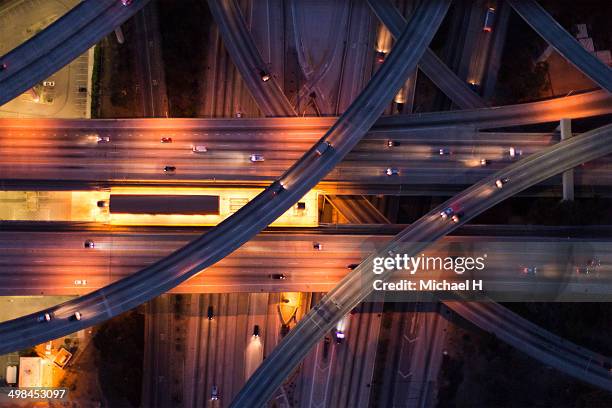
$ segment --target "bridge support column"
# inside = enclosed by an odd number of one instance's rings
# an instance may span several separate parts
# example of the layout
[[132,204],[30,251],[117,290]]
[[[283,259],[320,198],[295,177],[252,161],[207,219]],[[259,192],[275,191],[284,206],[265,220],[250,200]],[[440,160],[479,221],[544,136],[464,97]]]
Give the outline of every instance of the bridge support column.
[[[570,201],[574,201],[574,171],[575,170],[571,169],[564,172],[562,176],[563,190],[563,200]],[[561,140],[565,140],[572,137],[571,124],[571,119],[561,119],[560,124]]]

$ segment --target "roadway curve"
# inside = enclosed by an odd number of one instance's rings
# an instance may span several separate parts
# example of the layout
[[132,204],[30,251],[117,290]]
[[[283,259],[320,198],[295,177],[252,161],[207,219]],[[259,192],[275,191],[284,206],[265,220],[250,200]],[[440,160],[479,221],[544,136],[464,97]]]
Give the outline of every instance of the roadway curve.
[[[208,0],[210,10],[217,24],[225,46],[228,52],[246,84],[259,108],[265,116],[297,116],[296,112],[271,73],[267,67],[248,29],[244,18],[235,0]],[[262,81],[260,74],[262,70],[267,72],[272,77],[266,82]]]
[[[428,48],[417,66],[427,75],[438,88],[458,106],[463,109],[480,108],[488,105],[479,95],[472,91],[466,82],[462,80],[450,69],[442,62],[432,50]],[[406,24],[404,17],[400,14],[396,7],[388,0],[368,0],[369,5],[380,20],[395,38],[399,36],[403,30]]]
[[557,368],[561,371],[579,378],[608,390],[612,390],[612,384],[609,371],[602,367],[611,359],[577,345],[543,329],[535,324],[514,313],[497,303],[493,302],[444,301],[445,305],[465,319],[530,356],[539,360],[545,364]]
[[608,92],[612,94],[612,69],[608,67],[596,57],[588,51],[534,0],[509,0],[510,4],[519,15],[547,42],[567,60],[588,77]]
[[[434,209],[397,235],[385,248],[370,256],[341,281],[337,287],[325,295],[322,299],[291,331],[264,361],[232,402],[231,407],[261,406],[267,402],[270,396],[313,346],[322,337],[345,315],[372,292],[372,283],[378,279],[388,280],[394,271],[387,271],[378,276],[371,272],[374,258],[398,254],[417,255],[431,244],[491,207],[534,184],[583,163],[612,152],[612,125],[608,125],[564,141],[524,159],[481,181]],[[579,363],[572,360],[574,355],[556,356],[563,347],[560,343],[553,349],[549,344],[560,338],[548,333],[543,340],[542,331],[539,336],[534,336],[512,343],[534,357],[574,377],[612,392],[612,383],[608,369],[601,366],[594,366],[591,358],[582,358]],[[440,218],[440,212],[449,206],[463,214],[457,224]],[[495,180],[508,177],[509,181],[502,189],[495,188]],[[505,330],[512,330],[508,326],[498,325]],[[608,361],[605,356],[594,361]],[[582,369],[574,369],[578,364]],[[500,337],[506,339],[510,335]]]
[[[0,324],[0,354],[35,345],[99,323],[137,306],[173,288],[192,276],[222,259],[250,239],[291,207],[338,163],[358,142],[381,114],[389,101],[401,86],[409,72],[413,70],[446,14],[450,2],[446,0],[436,0],[420,6],[386,61],[351,106],[322,138],[318,144],[314,146],[279,179],[232,216],[193,242],[152,265],[127,278],[74,300]],[[40,313],[54,313],[54,319],[42,325],[37,320]],[[81,313],[82,320],[75,320],[71,318],[77,310]],[[330,146],[319,155],[316,148]]]
[[472,127],[478,129],[486,129],[510,126],[518,126],[536,123],[555,122],[563,118],[588,117],[610,113],[612,98],[606,91],[594,91],[568,97],[558,98],[535,102],[498,107],[442,112],[420,113],[408,115],[397,115],[385,117],[380,120],[372,131],[404,131],[414,129],[457,126],[462,127]]
[[149,0],[134,0],[130,6],[123,6],[119,0],[89,0],[81,2],[67,13],[48,27],[30,39],[0,58],[0,62],[8,64],[8,68],[0,72],[0,106],[6,103],[48,77],[69,63],[103,38],[145,6]]

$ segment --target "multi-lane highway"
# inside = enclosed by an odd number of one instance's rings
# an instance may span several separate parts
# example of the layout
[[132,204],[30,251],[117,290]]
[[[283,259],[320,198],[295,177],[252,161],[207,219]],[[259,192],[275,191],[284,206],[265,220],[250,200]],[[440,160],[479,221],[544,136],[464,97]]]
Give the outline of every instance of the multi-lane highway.
[[[90,131],[71,128],[0,128],[0,154],[4,159],[0,165],[1,181],[6,188],[38,189],[95,185],[119,185],[138,184],[218,186],[222,183],[259,186],[277,178],[301,156],[319,138],[315,132],[295,130],[241,130],[237,128],[230,131],[199,129],[193,131],[142,129],[109,129],[106,122],[97,122],[101,124]],[[433,194],[449,194],[461,187],[469,185],[517,160],[520,156],[510,157],[510,148],[527,156],[558,141],[559,137],[552,133],[481,132],[458,128],[453,130],[432,130],[413,133],[388,134],[398,146],[389,147],[385,134],[370,133],[316,187],[325,194],[375,194],[395,188],[402,194],[429,191]],[[612,186],[611,157],[605,157],[575,169],[576,186]],[[561,185],[557,177],[542,183],[547,186]],[[206,146],[207,152],[193,153],[193,146]],[[262,155],[264,162],[251,162],[252,154]],[[110,138],[108,143],[97,143],[97,136]],[[171,173],[165,172],[164,167],[170,165],[177,169]],[[172,143],[160,143],[162,137],[172,138]],[[391,177],[386,173],[389,168],[398,170]]]
[[[297,162],[278,180],[229,218],[206,234],[167,257],[129,277],[79,298],[62,304],[46,311],[55,317],[46,323],[43,331],[38,320],[39,314],[33,314],[2,323],[0,327],[0,353],[40,343],[100,322],[138,305],[173,288],[198,272],[222,259],[250,239],[293,205],[342,159],[358,142],[381,114],[386,104],[399,89],[406,76],[415,66],[440,24],[449,6],[448,2],[440,0],[421,5],[386,61],[357,99],[320,141]],[[71,318],[78,311],[82,319]]]
[[220,32],[227,50],[260,109],[265,116],[296,116],[295,111],[260,54],[248,29],[239,7],[235,0],[209,0],[208,4],[212,14],[219,27]]
[[[164,183],[214,183],[236,181],[260,184],[277,177],[306,151],[332,122],[333,118],[273,118],[267,119],[202,119],[144,120],[140,119],[80,121],[76,120],[0,120],[0,153],[4,159],[0,166],[2,181],[6,187],[15,188],[27,180],[39,182],[39,189],[45,184],[82,182],[87,184]],[[478,128],[556,120],[562,117],[583,117],[612,111],[611,99],[602,91],[530,104],[475,110],[383,118],[347,156],[344,161],[326,176],[319,188],[330,194],[340,191],[344,194],[366,193],[375,194],[394,185],[400,185],[402,193],[437,185],[446,185],[447,193],[474,182],[518,158],[510,158],[510,146],[528,155],[556,141],[557,137],[550,134],[533,134],[498,132],[476,132]],[[580,167],[576,173],[576,185],[609,185],[608,158],[595,163]],[[262,154],[264,161],[255,163],[250,160],[252,154]],[[170,175],[162,170],[167,165],[175,166],[177,170]],[[193,153],[193,146],[206,146],[207,152]],[[387,168],[397,168],[398,174],[391,177],[386,175]],[[108,143],[98,143],[97,137],[108,138]],[[163,137],[172,139],[172,143],[160,143]],[[389,147],[388,140],[396,141],[400,145]],[[480,166],[480,159],[490,160],[486,166]],[[559,184],[554,178],[546,183]],[[453,127],[453,123],[460,120],[459,127]]]
[[82,1],[62,17],[38,34],[0,58],[1,63],[7,64],[7,68],[0,72],[0,105],[4,104],[53,74],[99,41],[146,5],[149,0],[135,0],[128,6],[123,6],[120,1],[112,0]]
[[[373,291],[372,282],[377,279],[389,279],[393,271],[386,271],[379,275],[370,273],[375,257],[403,254],[414,256],[434,242],[492,206],[535,183],[582,163],[612,152],[612,125],[608,125],[560,143],[524,159],[481,181],[434,209],[407,228],[382,250],[370,256],[349,274],[315,306],[266,359],[233,402],[232,406],[257,406],[266,402],[271,394],[313,345],[342,317]],[[566,362],[574,357],[567,353],[559,354],[546,344],[555,341],[553,334],[535,344],[522,341],[514,344],[531,355],[570,375],[607,390],[612,390],[612,382],[609,376],[609,369],[601,365],[593,366],[591,359],[583,359],[571,365]],[[440,218],[440,212],[450,207],[460,217],[456,223]],[[497,188],[494,183],[501,179],[509,180],[502,188]],[[584,370],[575,370],[576,363]]]
[[583,73],[609,93],[612,93],[612,69],[607,66],[594,55],[588,51],[569,33],[546,12],[546,10],[534,0],[509,0],[510,4],[519,15],[539,34],[566,59]]
[[136,49],[137,51],[137,71],[139,84],[142,90],[141,95],[143,117],[168,117],[168,110],[169,110],[165,76],[161,52],[161,36],[159,25],[157,3],[152,2],[135,15],[134,21]]
[[[436,86],[458,106],[463,109],[470,109],[484,107],[487,105],[485,101],[469,87],[467,83],[461,79],[441,61],[431,49],[427,49],[418,65],[421,70],[433,81]],[[393,36],[397,38],[403,30],[406,23],[404,18],[389,0],[367,0],[371,7],[381,21],[389,30]]]
[[[4,277],[0,295],[82,295],[127,277],[159,260],[198,237],[200,231],[196,229],[169,231],[161,229],[86,228],[78,223],[68,230],[35,231],[37,223],[29,223],[25,231],[22,227],[0,233],[0,275]],[[377,227],[341,228],[330,226],[307,232],[266,233],[245,244],[234,253],[211,267],[203,274],[198,275],[171,290],[176,293],[213,293],[267,291],[326,291],[332,289],[349,271],[348,265],[358,264],[372,252],[386,244],[401,226],[395,225],[378,234]],[[610,297],[612,276],[610,252],[611,237],[590,240],[544,237],[535,230],[528,235],[499,237],[504,230],[500,225],[475,229],[479,236],[458,236],[446,239],[427,253],[433,256],[487,256],[486,270],[469,278],[485,280],[488,289],[511,287],[522,293],[509,292],[515,297],[544,296],[562,288],[567,295],[582,293],[586,290]],[[589,276],[577,275],[574,270],[596,257],[603,264]],[[526,266],[538,266],[540,273],[536,278],[523,276],[521,269]],[[83,248],[86,240],[94,241],[95,248]],[[559,257],[559,253],[573,253],[572,258]],[[273,279],[273,275],[283,275],[286,279]],[[471,234],[474,228],[464,228],[465,233]],[[320,244],[321,250],[315,249],[314,244]]]
[[[230,293],[226,294],[189,294],[178,296],[163,295],[147,303],[145,318],[145,364],[143,376],[143,406],[154,408],[165,408],[180,403],[184,407],[225,406],[244,384],[248,366],[274,347],[280,338],[280,322],[278,309],[280,293]],[[253,338],[253,328],[256,323],[260,328],[260,338]],[[210,402],[213,387],[217,387],[218,401]],[[209,308],[213,318],[209,320]]]

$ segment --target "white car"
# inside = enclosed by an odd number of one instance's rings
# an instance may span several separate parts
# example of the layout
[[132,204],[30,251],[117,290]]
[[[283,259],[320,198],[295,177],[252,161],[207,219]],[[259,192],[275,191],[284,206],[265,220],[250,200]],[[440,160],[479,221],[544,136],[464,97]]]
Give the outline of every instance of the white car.
[[495,182],[496,187],[500,189],[510,180],[507,178],[500,178],[502,179],[497,179]]
[[265,160],[263,155],[259,154],[252,154],[250,157],[250,161],[253,162],[262,162]]
[[37,317],[38,322],[48,322],[52,320],[53,314],[51,313],[45,313],[40,315]]
[[386,171],[386,175],[389,176],[395,176],[399,175],[399,173],[398,169],[394,168],[387,168]]
[[53,87],[55,86],[55,82],[53,81],[43,81],[43,83],[42,83],[44,87]]
[[195,145],[194,147],[193,145],[192,151],[195,153],[203,153],[207,152],[207,147],[203,145]]
[[74,284],[79,286],[82,285],[87,285],[87,280],[80,280],[78,279],[74,281]]
[[509,156],[512,158],[516,158],[514,157],[521,156],[522,154],[522,150],[518,149],[517,149],[514,147],[510,147],[509,150]]

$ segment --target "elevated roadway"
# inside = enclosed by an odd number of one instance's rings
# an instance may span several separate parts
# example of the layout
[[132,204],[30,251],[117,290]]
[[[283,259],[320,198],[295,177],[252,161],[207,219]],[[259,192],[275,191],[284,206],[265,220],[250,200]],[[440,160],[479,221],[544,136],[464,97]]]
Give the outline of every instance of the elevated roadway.
[[[270,118],[265,119],[141,119],[80,121],[76,120],[0,120],[0,172],[5,188],[20,187],[27,179],[41,188],[46,183],[62,180],[65,188],[81,183],[123,184],[128,183],[212,183],[229,182],[262,183],[277,177],[306,151],[333,122],[334,118]],[[550,134],[523,135],[519,133],[495,132],[477,133],[477,129],[552,121],[565,117],[579,117],[612,113],[612,98],[602,91],[528,104],[502,107],[382,118],[336,169],[327,174],[319,188],[330,194],[375,194],[387,192],[404,194],[437,185],[448,184],[440,191],[429,191],[432,195],[456,191],[456,187],[472,183],[511,162],[508,152],[511,146],[528,155],[557,140]],[[609,167],[605,160],[582,167],[577,171],[577,185],[603,185],[609,182]],[[250,161],[250,154],[262,154],[266,161],[255,163]],[[385,175],[388,167],[397,168],[399,175],[391,177]],[[206,153],[193,153],[193,146],[206,146]],[[176,171],[171,174],[162,171],[166,165],[176,166]],[[478,165],[481,157],[491,161],[485,168]],[[400,146],[388,147],[387,140],[397,140]],[[97,143],[97,137],[108,137],[109,143]],[[172,143],[160,143],[162,137],[172,138]],[[439,148],[446,148],[449,155],[439,155]],[[555,179],[546,183],[558,183]]]
[[581,44],[546,12],[543,7],[534,0],[508,0],[510,4],[519,15],[547,42],[567,60],[583,73],[609,93],[612,93],[612,69],[607,66],[594,55],[586,50]]
[[[0,296],[47,295],[83,295],[127,277],[179,249],[198,237],[202,230],[193,228],[176,230],[159,228],[103,228],[78,224],[58,224],[40,232],[39,223],[30,223],[16,229],[5,224],[0,235],[0,274],[3,280]],[[332,289],[350,270],[347,266],[358,264],[372,252],[384,246],[402,226],[329,226],[316,229],[273,230],[257,236],[228,257],[209,268],[205,274],[197,275],[170,291],[177,293],[206,293],[278,291],[324,292]],[[487,254],[486,269],[469,278],[484,279],[488,289],[512,287],[526,296],[542,297],[557,288],[576,295],[587,290],[608,297],[612,296],[612,236],[569,239],[563,236],[564,230],[550,231],[559,237],[546,236],[546,229],[534,229],[524,235],[516,235],[519,231],[501,226],[477,226],[460,229],[459,235],[444,239],[426,254],[433,256],[480,256]],[[593,258],[599,259],[602,265],[590,275],[577,275],[574,268],[585,266]],[[537,266],[540,272],[536,277],[523,276],[520,269],[526,266]],[[86,240],[94,241],[95,248],[83,248]],[[271,274],[283,274],[285,279],[272,279]],[[571,253],[573,257],[562,257],[559,253]],[[321,245],[321,251],[313,247],[315,243]]]
[[123,6],[120,1],[112,0],[88,0],[80,3],[44,30],[0,58],[1,63],[7,63],[7,69],[0,71],[0,106],[26,91],[37,83],[45,79],[79,56],[136,13],[147,4],[149,0],[135,0],[128,6]]
[[[357,99],[320,141],[297,162],[278,180],[229,218],[206,234],[154,264],[129,277],[79,298],[43,311],[0,324],[0,353],[21,349],[93,325],[117,315],[167,291],[220,260],[250,239],[293,205],[308,191],[348,153],[374,123],[404,81],[406,76],[416,65],[440,24],[449,6],[449,2],[438,0],[420,6],[386,61]],[[55,317],[42,327],[38,319],[41,313],[52,313]],[[80,320],[71,318],[77,310],[82,315]]]
[[[432,50],[428,48],[417,66],[426,74],[438,88],[458,106],[463,109],[469,109],[485,107],[487,103],[450,69],[437,56]],[[371,8],[380,20],[387,28],[396,39],[401,33],[406,23],[404,18],[390,0],[367,0]]]
[[[247,27],[246,22],[235,0],[209,0],[208,4],[212,14],[218,26],[226,48],[262,113],[266,116],[296,116],[296,112],[267,66],[258,50],[256,45]],[[269,76],[267,80],[262,80],[262,73]]]
[[[434,242],[487,209],[533,184],[573,167],[581,163],[612,152],[612,125],[607,125],[555,145],[518,162],[485,179],[452,198],[421,218],[395,237],[384,249],[370,256],[341,281],[339,285],[327,294],[292,330],[267,358],[253,375],[232,403],[234,407],[262,405],[317,341],[338,321],[372,292],[374,279],[390,279],[393,271],[386,271],[379,275],[372,274],[373,258],[398,254],[417,255]],[[554,335],[532,337],[513,344],[533,357],[550,365],[569,375],[612,392],[612,381],[609,370],[603,363],[611,360],[599,355],[597,361],[602,364],[593,364],[593,358],[583,355],[579,363],[573,361],[574,355],[558,352],[563,349],[560,344],[554,350],[548,344],[557,340]],[[457,223],[441,219],[440,212],[451,207],[461,216]],[[502,178],[510,180],[500,189],[495,186],[495,181]]]

